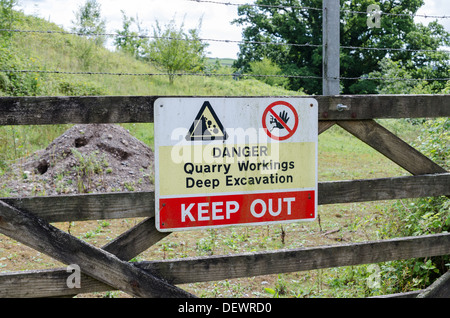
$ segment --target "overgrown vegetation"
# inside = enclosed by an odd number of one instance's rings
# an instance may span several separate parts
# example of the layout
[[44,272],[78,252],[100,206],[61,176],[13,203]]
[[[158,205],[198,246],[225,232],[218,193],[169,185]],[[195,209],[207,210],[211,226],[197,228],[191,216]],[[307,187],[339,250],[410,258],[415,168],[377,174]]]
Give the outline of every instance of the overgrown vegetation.
[[[389,213],[393,214],[384,227],[386,237],[403,237],[442,233],[448,233],[450,229],[450,199],[446,197],[429,197],[412,200],[401,200],[395,203]],[[402,292],[408,290],[425,288],[436,279],[450,269],[450,256],[441,256],[429,258],[390,262],[381,267],[380,275],[383,281],[390,282],[384,287],[386,291]],[[424,121],[416,148],[440,165],[448,170],[450,166],[450,120],[445,118]]]

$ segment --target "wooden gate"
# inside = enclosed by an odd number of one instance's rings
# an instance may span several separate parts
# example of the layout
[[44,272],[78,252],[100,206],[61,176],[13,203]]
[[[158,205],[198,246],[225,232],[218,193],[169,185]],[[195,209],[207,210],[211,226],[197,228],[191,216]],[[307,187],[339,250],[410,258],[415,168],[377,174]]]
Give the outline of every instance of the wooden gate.
[[[66,283],[69,274],[65,268],[46,270],[0,273],[0,297],[40,297],[63,296],[97,291],[120,290],[137,297],[194,297],[175,285],[179,284],[237,278],[379,262],[450,254],[450,233],[330,246],[185,259],[146,261],[134,263],[127,262],[169,234],[156,231],[154,217],[154,192],[135,192],[40,197],[4,198],[0,200],[0,232],[65,264],[77,264],[82,270],[81,288],[71,289]],[[450,95],[370,95],[366,96],[317,96],[319,107],[319,134],[337,124],[411,173],[411,176],[364,180],[319,182],[319,205],[330,204],[450,195],[450,173],[413,148],[376,122],[376,118],[401,118],[450,117]],[[119,96],[99,97],[0,97],[0,125],[25,125],[113,123],[134,123],[153,122],[154,101],[160,96],[125,97]],[[56,222],[145,217],[144,220],[103,247],[97,248],[49,224]],[[450,296],[450,274],[446,274],[428,290],[410,294],[410,296]]]

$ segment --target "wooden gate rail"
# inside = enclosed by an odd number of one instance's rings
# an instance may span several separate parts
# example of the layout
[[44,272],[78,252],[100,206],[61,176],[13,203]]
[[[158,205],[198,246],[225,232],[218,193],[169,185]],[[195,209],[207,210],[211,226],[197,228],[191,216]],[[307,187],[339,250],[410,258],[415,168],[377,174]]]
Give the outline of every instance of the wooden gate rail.
[[[336,267],[366,264],[405,259],[450,254],[450,234],[438,234],[426,236],[394,239],[381,241],[345,244],[333,246],[326,246],[230,255],[224,256],[215,256],[169,260],[139,262],[134,265],[158,277],[162,277],[172,284],[182,284],[212,281],[273,274],[294,272]],[[27,286],[34,286],[33,297],[43,297],[67,295],[73,294],[73,290],[64,287],[68,274],[65,268],[50,270],[6,273],[0,276],[0,297],[24,297],[30,290]],[[81,278],[81,288],[75,291],[83,293],[114,290],[111,287],[84,274]]]
[[[171,233],[157,232],[154,222],[154,192],[148,192],[44,197],[6,198],[0,200],[0,232],[7,235],[67,264],[76,262],[83,271],[81,289],[71,290],[66,285],[67,273],[65,269],[43,270],[0,274],[0,297],[43,297],[119,289],[136,296],[188,297],[193,296],[174,286],[173,284],[262,275],[322,268],[372,263],[391,260],[450,254],[450,234],[442,234],[390,240],[267,252],[164,261],[132,263],[126,262]],[[337,124],[410,172],[414,176],[360,180],[324,182],[319,183],[319,204],[330,204],[431,196],[450,195],[450,174],[445,170],[373,120],[380,118],[450,117],[450,95],[365,95],[361,96],[316,96],[319,103],[319,134]],[[153,109],[157,96],[108,96],[100,97],[0,97],[0,125],[38,125],[43,124],[153,122]],[[145,217],[143,221],[100,249],[78,239],[51,226],[53,222],[122,218]],[[439,281],[439,288],[449,285],[447,275]],[[338,104],[347,106],[338,108]],[[427,295],[434,294],[427,290]]]
[[[88,194],[74,195],[63,195],[40,197],[8,198],[0,199],[4,202],[18,209],[30,212],[50,223],[74,221],[82,221],[108,219],[151,217],[155,216],[154,207],[155,192],[124,192],[122,193]],[[347,203],[424,197],[429,196],[442,196],[450,194],[450,172],[441,174],[358,180],[319,182],[318,187],[318,205],[342,203]]]
[[[153,106],[159,96],[86,96],[82,97],[0,97],[0,125],[31,125],[64,124],[122,123],[146,123],[154,121]],[[319,121],[380,119],[385,118],[427,118],[450,117],[450,95],[340,95],[336,96],[313,96],[319,103]],[[347,106],[346,110],[338,110],[338,104]],[[296,96],[293,98],[311,98],[311,96]],[[231,99],[237,97],[226,97]]]

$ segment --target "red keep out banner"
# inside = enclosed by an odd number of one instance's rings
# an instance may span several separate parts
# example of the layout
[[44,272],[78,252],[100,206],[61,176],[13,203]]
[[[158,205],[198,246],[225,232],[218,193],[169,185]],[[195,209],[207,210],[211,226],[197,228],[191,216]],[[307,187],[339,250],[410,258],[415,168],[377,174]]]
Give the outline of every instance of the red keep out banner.
[[160,229],[170,230],[171,229],[191,229],[196,227],[223,226],[229,225],[254,224],[269,222],[279,222],[299,220],[313,220],[315,217],[315,190],[301,191],[269,193],[208,196],[190,197],[166,198],[160,199]]

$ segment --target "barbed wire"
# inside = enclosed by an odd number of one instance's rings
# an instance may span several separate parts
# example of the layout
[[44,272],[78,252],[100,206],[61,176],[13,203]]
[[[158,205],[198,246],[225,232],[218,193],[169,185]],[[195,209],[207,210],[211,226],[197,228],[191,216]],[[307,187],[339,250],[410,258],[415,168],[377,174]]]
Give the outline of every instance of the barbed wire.
[[[242,4],[227,2],[211,0],[185,0],[189,2],[206,3],[222,5],[231,6],[247,6],[273,8],[285,9],[288,8],[298,9],[311,10],[322,11],[324,8],[302,6],[290,5],[271,5],[251,3]],[[379,11],[380,15],[403,17],[407,16],[412,18],[417,17],[437,19],[450,19],[450,15],[432,15],[412,13],[395,13]],[[346,9],[342,9],[339,11],[343,12],[355,14],[360,14],[367,15],[370,14],[366,11],[361,11]]]
[[436,53],[437,52],[441,52],[450,53],[450,50],[444,49],[435,50],[429,49],[419,49],[399,48],[394,48],[380,47],[382,48],[374,47],[369,47],[349,46],[340,46],[340,48],[347,49],[364,50],[385,51],[397,51],[416,52],[421,53],[428,52],[428,53],[432,52]]
[[[91,72],[89,71],[81,72],[54,70],[18,70],[8,69],[10,70],[0,69],[0,72],[5,73],[35,73],[54,74],[77,75],[98,75],[121,76],[192,76],[215,77],[224,77],[243,78],[247,77],[266,78],[286,78],[309,79],[323,79],[323,76],[309,75],[289,75],[253,74],[227,73],[228,74],[220,73],[191,73],[187,72],[169,73],[139,73],[117,72]],[[370,80],[393,81],[412,81],[416,82],[429,81],[450,81],[450,77],[444,78],[423,78],[419,79],[413,78],[387,77],[374,77],[362,76],[360,77],[329,77],[329,79],[338,80]]]
[[[45,30],[32,30],[10,29],[0,29],[0,32],[28,33],[49,34],[55,34],[70,35],[90,37],[103,37],[131,38],[152,39],[165,39],[169,40],[192,41],[197,41],[191,39],[168,37],[159,36],[155,36],[140,34],[129,34],[127,35],[115,33],[83,33],[67,31]],[[302,47],[322,47],[322,44],[317,44],[303,43],[303,44],[266,41],[235,40],[223,39],[199,38],[198,41],[211,42],[231,43],[240,44],[248,44],[271,45],[280,45]]]
[[[409,17],[413,18],[418,17],[424,18],[441,19],[450,19],[450,15],[441,15],[443,16],[435,15],[431,15],[412,13],[394,13],[384,12],[380,10],[381,11],[375,11],[381,15],[391,16],[396,17]],[[369,12],[365,11],[357,11],[346,9],[341,9],[341,12],[345,12],[355,14],[361,14],[366,15],[370,14]]]
[[[55,34],[70,35],[90,37],[98,37],[103,36],[123,38],[136,38],[159,39],[190,41],[197,41],[195,40],[181,38],[153,36],[148,35],[136,34],[125,35],[116,33],[83,33],[66,31],[46,30],[32,30],[10,29],[0,29],[0,32],[30,33],[47,34]],[[324,46],[321,44],[301,43],[303,44],[263,41],[237,40],[205,38],[199,38],[198,41],[227,43],[244,44],[271,45],[285,46],[302,47],[311,47],[316,48]],[[443,52],[450,53],[450,50],[444,49],[435,50],[427,49],[392,48],[384,47],[379,48],[377,47],[344,46],[339,47],[343,49],[364,50],[387,51],[400,51],[424,53],[425,52],[431,53],[432,52]]]
[[275,5],[247,3],[245,4],[241,4],[229,2],[216,1],[212,0],[185,0],[189,2],[205,3],[222,5],[231,6],[251,6],[256,7],[273,8],[284,9],[288,8],[306,10],[313,10],[320,11],[324,10],[321,8],[304,6],[288,5],[290,6],[282,5]]
[[370,80],[391,81],[411,81],[415,82],[432,81],[450,81],[450,77],[446,78],[424,78],[420,79],[412,78],[408,78],[388,77],[368,77],[363,76],[359,77],[333,77],[330,79],[349,80]]
[[191,73],[187,72],[171,73],[138,73],[116,72],[93,72],[87,71],[83,72],[77,71],[78,72],[71,71],[49,70],[15,70],[11,69],[7,70],[3,69],[0,69],[0,72],[7,73],[34,73],[55,74],[78,75],[99,75],[122,76],[188,76],[198,76],[211,77],[215,76],[220,77],[274,77],[291,78],[314,79],[322,79],[322,76],[306,75],[273,75],[269,74],[265,75],[259,74],[247,74],[233,73],[229,74],[219,73]]

